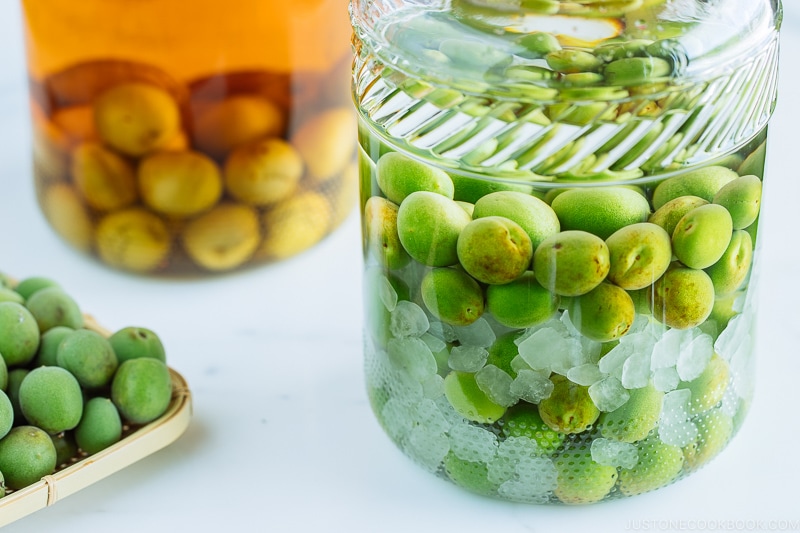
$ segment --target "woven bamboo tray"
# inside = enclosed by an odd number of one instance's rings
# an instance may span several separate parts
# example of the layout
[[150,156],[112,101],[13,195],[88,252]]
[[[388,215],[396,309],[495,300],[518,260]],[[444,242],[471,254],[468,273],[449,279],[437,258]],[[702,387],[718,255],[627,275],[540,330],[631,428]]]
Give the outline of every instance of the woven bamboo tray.
[[[130,429],[119,442],[93,455],[76,457],[71,464],[34,484],[9,494],[0,499],[0,528],[55,503],[167,446],[179,438],[188,427],[192,414],[191,393],[185,380],[178,372],[170,368],[173,389],[171,402],[166,412],[159,418],[143,426]],[[97,324],[92,318],[87,316],[85,326],[108,336],[109,332]]]

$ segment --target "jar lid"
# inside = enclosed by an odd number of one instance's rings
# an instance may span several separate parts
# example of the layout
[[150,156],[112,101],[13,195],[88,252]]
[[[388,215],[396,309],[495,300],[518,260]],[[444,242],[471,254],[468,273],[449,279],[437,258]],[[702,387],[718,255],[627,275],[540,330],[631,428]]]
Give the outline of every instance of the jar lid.
[[[474,163],[477,174],[488,168],[512,175],[531,173],[542,179],[567,179],[594,178],[627,179],[703,162],[741,145],[764,129],[774,106],[781,11],[778,0],[460,0],[391,2],[353,0],[351,10],[360,48],[381,72],[381,83],[400,90],[411,99],[420,98],[442,110],[457,109],[464,115],[519,125],[520,117],[542,130],[498,157],[496,149],[491,157],[466,164],[453,142],[430,146],[428,137],[412,134],[407,106],[398,117],[381,103],[381,112],[367,109],[367,115],[379,117],[393,144],[406,145],[464,169]],[[527,148],[563,137],[563,148],[577,140],[592,146],[570,147],[574,154],[555,165],[542,165],[537,157],[551,157],[558,146],[525,155]],[[603,164],[575,170],[580,158],[603,148]],[[635,154],[618,147],[623,138],[632,148],[649,137],[644,150]],[[479,129],[496,139],[501,123],[487,129]],[[586,139],[607,124],[605,132]],[[403,128],[394,127],[402,118]],[[617,137],[617,145],[607,144]]]

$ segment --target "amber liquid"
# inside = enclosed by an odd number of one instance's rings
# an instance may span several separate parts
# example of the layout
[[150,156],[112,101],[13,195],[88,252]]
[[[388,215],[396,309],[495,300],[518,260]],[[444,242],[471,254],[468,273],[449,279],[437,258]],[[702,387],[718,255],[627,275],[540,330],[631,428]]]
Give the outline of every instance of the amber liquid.
[[40,78],[83,60],[92,55],[122,59],[135,59],[163,69],[184,80],[204,75],[210,70],[240,70],[263,69],[282,72],[301,71],[325,71],[348,52],[350,30],[346,0],[297,0],[282,2],[266,0],[81,0],[22,0],[27,28],[28,67],[34,77]]
[[[355,160],[355,113],[336,122],[350,107],[351,31],[346,0],[296,0],[288,3],[259,0],[79,0],[22,0],[34,131],[34,173],[40,204],[50,224],[67,242],[117,268],[145,273],[217,272],[285,258],[312,246],[336,227],[355,205],[356,173],[352,164]],[[199,212],[177,217],[148,202],[140,181],[138,198],[117,208],[99,207],[92,199],[94,186],[101,195],[117,187],[117,179],[105,165],[94,165],[88,178],[75,169],[75,151],[87,143],[98,143],[137,174],[144,160],[159,151],[170,150],[207,156],[217,166],[222,192],[216,203]],[[180,111],[180,129],[173,142],[153,149],[151,153],[130,155],[110,144],[96,131],[96,101],[102,93],[125,83],[144,83],[167,92]],[[281,202],[260,202],[241,198],[225,187],[225,163],[235,148],[274,137],[292,145],[303,158],[303,173],[294,191]],[[280,126],[257,130],[263,118],[246,115],[227,119],[228,129],[241,127],[240,144],[210,151],[204,143],[203,112],[232,98],[241,96],[263,100],[280,111]],[[209,248],[198,259],[185,245],[185,228],[221,205],[241,204],[258,223],[217,232],[207,238]],[[113,250],[105,249],[97,228],[108,217],[130,209],[148,212],[148,224],[120,229],[121,234],[112,236]],[[316,158],[343,162],[321,177]],[[207,259],[218,251],[222,256],[235,249],[236,259]],[[208,227],[227,223],[223,217],[203,224]],[[329,143],[330,138],[346,139],[351,142]]]

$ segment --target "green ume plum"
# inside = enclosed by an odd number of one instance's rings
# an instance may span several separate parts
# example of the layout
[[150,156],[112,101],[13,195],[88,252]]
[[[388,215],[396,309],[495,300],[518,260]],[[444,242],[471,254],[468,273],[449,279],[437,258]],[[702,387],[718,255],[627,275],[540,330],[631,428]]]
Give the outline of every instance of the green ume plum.
[[57,366],[57,353],[58,347],[63,339],[76,330],[65,326],[57,326],[50,329],[41,335],[39,347],[36,354],[35,363],[36,366]]
[[56,451],[56,463],[57,467],[68,464],[79,454],[79,450],[74,438],[74,432],[62,432],[50,436]]
[[45,332],[54,327],[61,326],[77,329],[82,327],[84,323],[83,314],[74,299],[61,289],[57,287],[47,287],[35,292],[26,302],[26,306],[36,319],[40,332]]
[[519,225],[505,217],[491,216],[473,220],[462,230],[457,242],[457,253],[461,265],[470,275],[480,282],[498,285],[508,283],[520,277],[529,267],[533,253],[532,245],[529,237]]
[[505,412],[506,408],[495,403],[480,389],[475,380],[475,375],[471,373],[453,371],[448,374],[444,382],[445,395],[451,405],[460,415],[469,420],[480,423],[493,423],[502,417]]
[[724,185],[713,197],[713,203],[721,205],[727,209],[731,216],[734,229],[744,229],[754,223],[760,211],[762,191],[762,182],[756,175],[744,175]]
[[567,434],[580,433],[589,429],[599,417],[600,412],[593,402],[588,391],[588,387],[579,385],[558,374],[554,374],[551,379],[555,386],[550,396],[539,403],[539,413],[542,419],[548,427],[557,432]]
[[736,290],[743,284],[749,273],[753,257],[753,243],[750,234],[744,230],[734,230],[729,245],[719,260],[705,270],[712,280],[716,295],[723,295],[728,294]]
[[147,328],[130,326],[121,329],[113,333],[108,340],[116,356],[119,364],[129,359],[141,357],[150,357],[166,363],[166,354],[165,349],[161,340],[155,332]]
[[674,481],[680,473],[683,465],[684,458],[681,448],[664,443],[655,436],[651,436],[639,443],[639,461],[633,468],[621,470],[619,476],[619,490],[627,496],[636,495],[660,488]]
[[707,411],[722,401],[729,384],[730,368],[727,362],[715,352],[701,374],[691,381],[679,383],[678,389],[688,389],[691,393],[691,398],[689,404],[689,414],[697,414]]
[[18,393],[19,402],[22,413],[27,421],[51,434],[72,429],[79,423],[83,410],[83,394],[77,379],[68,371],[59,367],[39,367],[29,372],[21,382]]
[[75,431],[75,438],[80,449],[89,454],[94,454],[106,448],[119,441],[122,434],[122,423],[117,409],[109,398],[96,397],[91,399],[86,403],[83,416]]
[[49,287],[60,287],[60,284],[51,278],[42,276],[33,276],[22,279],[13,289],[25,300],[28,300],[34,293],[41,289]]
[[730,243],[733,229],[730,214],[724,207],[716,204],[710,204],[695,208],[682,217],[678,223],[672,235],[673,252],[682,263],[691,268],[703,269],[709,267],[721,259]]
[[709,166],[669,178],[660,183],[653,192],[652,201],[653,207],[657,210],[669,201],[682,196],[696,196],[710,202],[723,186],[737,178],[738,174],[734,171],[722,166]]
[[489,481],[488,476],[488,468],[486,463],[463,460],[451,451],[443,461],[443,465],[448,478],[452,480],[455,484],[465,488],[475,493],[489,496],[495,494],[499,484]]
[[5,483],[8,488],[15,490],[19,490],[39,481],[43,477],[51,474],[55,471],[57,456],[55,447],[49,435],[43,430],[37,427],[28,425],[21,425],[12,429],[4,438],[0,439],[0,469],[5,479]]
[[483,290],[477,282],[463,271],[450,268],[441,268],[432,270],[426,274],[421,283],[421,293],[424,304],[431,313],[441,321],[452,325],[463,326],[473,323],[484,313],[485,305]]
[[10,399],[8,397],[4,391],[0,390],[0,439],[2,439],[12,428],[14,421],[14,409]]
[[568,449],[557,457],[554,462],[558,472],[558,484],[555,493],[561,502],[568,504],[585,504],[598,502],[608,495],[617,482],[618,474],[616,467],[599,464],[592,459],[591,452],[588,445],[579,445]]
[[611,283],[604,282],[587,293],[573,298],[570,302],[568,307],[571,320],[583,336],[598,342],[606,342],[618,339],[627,333],[633,323],[635,312],[634,302],[625,290]]
[[515,358],[519,355],[519,350],[515,341],[520,337],[520,331],[512,331],[496,338],[495,342],[488,349],[489,354],[485,365],[492,365],[497,367],[508,374],[513,378],[517,377],[517,372],[514,367],[513,362]]
[[453,199],[454,195],[454,187],[452,179],[444,171],[420,162],[397,152],[389,152],[380,157],[377,163],[377,183],[387,198],[397,204],[401,204],[405,198],[413,192],[422,191],[429,191]]
[[398,208],[397,223],[399,239],[408,254],[417,261],[428,266],[446,266],[455,265],[458,261],[457,244],[460,233],[471,220],[470,216],[453,200],[439,194],[425,191],[420,191],[409,194]]
[[598,236],[584,231],[568,230],[559,233],[545,239],[534,252],[533,269],[537,279],[543,287],[562,296],[577,296],[587,293],[600,284],[606,277],[610,269],[609,249],[605,242]]
[[21,304],[14,302],[0,302],[0,330],[2,334],[0,338],[0,353],[9,367],[19,366],[27,364],[35,357],[40,341],[40,332],[35,317]]
[[364,212],[366,243],[367,251],[377,259],[379,263],[390,269],[399,269],[407,265],[411,258],[402,246],[398,233],[397,222],[398,206],[390,201],[378,196],[367,199]]
[[650,215],[650,207],[647,199],[634,190],[624,187],[610,187],[606,188],[576,188],[568,190],[559,195],[553,200],[551,205],[560,220],[562,230],[580,230],[595,234],[602,239],[606,239],[617,230],[629,225],[646,221]]
[[73,332],[66,336],[59,345],[57,352],[57,361],[58,365],[70,371],[77,379],[83,387],[90,389],[100,388],[110,383],[119,365],[117,357],[108,339],[91,330],[81,329]]
[[728,443],[734,432],[734,423],[732,418],[718,410],[711,410],[697,417],[694,422],[699,431],[695,440],[683,449],[685,464],[687,469],[695,470],[701,467],[717,456]]
[[651,383],[646,386],[631,390],[629,400],[612,412],[602,413],[598,421],[598,427],[603,437],[629,443],[633,443],[645,439],[656,426],[661,415],[664,393],[656,389]]
[[686,195],[675,198],[667,202],[659,208],[649,217],[648,222],[661,226],[666,232],[671,237],[678,223],[683,216],[695,208],[711,202],[697,196]]
[[123,418],[134,424],[144,424],[152,421],[163,415],[169,405],[172,393],[171,378],[168,367],[161,361],[151,358],[138,358],[128,360],[121,364],[114,376],[111,386],[111,399]]
[[502,191],[513,191],[528,195],[532,194],[532,186],[524,183],[512,183],[470,178],[455,174],[450,176],[454,185],[454,193],[453,198],[458,201],[468,202],[473,204],[482,198],[492,193]]
[[25,368],[16,368],[8,371],[8,382],[6,390],[8,396],[12,404],[15,420],[20,420],[24,418],[19,401],[19,389],[22,382],[30,371]]
[[539,449],[546,454],[555,452],[565,440],[566,434],[555,431],[545,424],[535,405],[522,402],[509,409],[503,419],[502,432],[505,437],[526,437],[535,441]]
[[526,328],[542,323],[555,315],[560,302],[560,297],[542,287],[536,279],[533,271],[527,271],[518,278],[509,283],[501,285],[491,285],[486,288],[486,308],[499,323],[505,326],[513,328]]
[[610,269],[608,275],[609,280],[626,290],[638,290],[653,284],[666,270],[670,265],[672,254],[670,235],[661,227],[652,223],[636,223],[622,228],[611,235],[606,241],[610,256]]
[[698,326],[708,318],[712,311],[715,300],[713,281],[703,270],[693,269],[678,265],[672,267],[655,283],[652,291],[648,293],[652,314],[659,321],[671,327],[678,329],[686,329]]
[[513,191],[498,191],[486,195],[474,202],[475,206],[473,215],[475,219],[491,216],[501,216],[516,222],[529,234],[534,251],[544,239],[559,232],[561,228],[560,221],[551,207],[541,199],[523,192]]

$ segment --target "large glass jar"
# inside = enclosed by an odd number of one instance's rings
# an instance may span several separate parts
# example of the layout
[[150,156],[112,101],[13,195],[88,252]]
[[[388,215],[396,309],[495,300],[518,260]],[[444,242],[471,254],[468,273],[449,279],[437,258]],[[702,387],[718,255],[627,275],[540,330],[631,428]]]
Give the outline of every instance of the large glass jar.
[[420,466],[473,492],[520,502],[582,504],[635,495],[663,487],[694,472],[716,456],[740,428],[753,394],[760,219],[768,121],[775,105],[780,7],[778,0],[644,0],[579,2],[499,0],[351,1],[355,33],[354,97],[358,108],[364,264],[366,382],[373,410],[388,436]]
[[117,268],[141,273],[208,274],[284,259],[311,247],[339,225],[357,204],[356,119],[350,98],[351,46],[347,4],[342,0],[308,0],[272,3],[255,0],[241,0],[228,5],[214,0],[80,0],[23,0],[34,137],[34,176],[39,203],[49,223],[68,244]]

